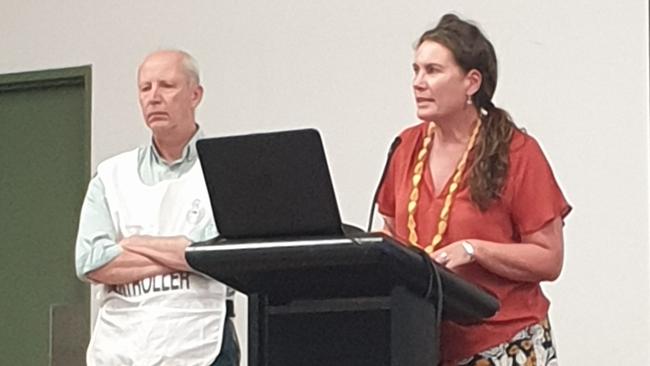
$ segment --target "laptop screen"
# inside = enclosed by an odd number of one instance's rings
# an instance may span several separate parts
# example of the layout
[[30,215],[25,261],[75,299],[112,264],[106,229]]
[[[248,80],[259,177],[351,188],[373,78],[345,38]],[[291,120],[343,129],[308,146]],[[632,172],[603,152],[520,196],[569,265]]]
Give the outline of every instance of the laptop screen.
[[318,131],[311,129],[298,130],[205,139],[197,141],[197,148],[217,227],[221,237],[228,239],[255,239],[279,237],[318,236],[332,236],[341,235],[341,221],[321,139]]

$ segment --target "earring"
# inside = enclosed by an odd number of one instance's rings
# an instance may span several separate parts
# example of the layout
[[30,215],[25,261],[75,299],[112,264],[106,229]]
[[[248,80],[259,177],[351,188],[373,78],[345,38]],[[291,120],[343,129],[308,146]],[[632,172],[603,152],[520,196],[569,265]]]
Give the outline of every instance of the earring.
[[470,95],[467,96],[466,104],[468,105],[472,105],[472,100]]

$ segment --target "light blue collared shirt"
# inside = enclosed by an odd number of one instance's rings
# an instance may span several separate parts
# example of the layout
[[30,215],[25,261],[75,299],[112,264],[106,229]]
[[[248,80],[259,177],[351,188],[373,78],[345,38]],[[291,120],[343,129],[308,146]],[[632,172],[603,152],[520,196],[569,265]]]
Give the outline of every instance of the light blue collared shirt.
[[[78,277],[83,280],[87,280],[87,274],[105,265],[121,254],[122,250],[117,241],[117,236],[105,195],[105,185],[97,174],[91,180],[82,206],[76,243],[76,272]],[[155,147],[152,138],[148,145],[138,148],[138,170],[140,178],[145,185],[154,185],[165,180],[176,179],[189,172],[198,158],[196,147],[196,141],[204,137],[203,133],[197,125],[197,131],[185,147],[181,158],[170,163],[164,161]]]

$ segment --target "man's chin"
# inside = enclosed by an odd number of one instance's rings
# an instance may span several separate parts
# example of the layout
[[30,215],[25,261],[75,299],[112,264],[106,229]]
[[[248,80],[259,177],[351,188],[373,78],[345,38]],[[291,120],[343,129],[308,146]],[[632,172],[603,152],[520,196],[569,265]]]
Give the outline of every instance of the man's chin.
[[172,126],[171,125],[170,121],[166,119],[154,119],[147,121],[147,126],[152,130],[163,130],[168,129]]

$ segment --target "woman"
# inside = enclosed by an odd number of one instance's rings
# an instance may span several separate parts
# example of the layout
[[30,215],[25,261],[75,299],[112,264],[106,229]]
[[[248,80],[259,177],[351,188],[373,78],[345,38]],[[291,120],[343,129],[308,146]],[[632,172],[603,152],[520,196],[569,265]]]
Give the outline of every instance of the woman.
[[413,88],[417,104],[417,115],[422,122],[402,132],[400,145],[395,152],[379,197],[379,210],[383,214],[387,231],[403,242],[422,248],[437,262],[496,296],[502,305],[496,315],[477,325],[465,326],[444,322],[441,331],[442,364],[447,365],[558,365],[547,318],[549,304],[538,283],[555,279],[560,275],[563,259],[563,219],[571,209],[561,193],[549,165],[536,141],[516,127],[507,112],[494,106],[491,100],[495,90],[497,78],[497,64],[494,48],[477,27],[448,13],[434,29],[427,31],[420,37],[415,51]]

